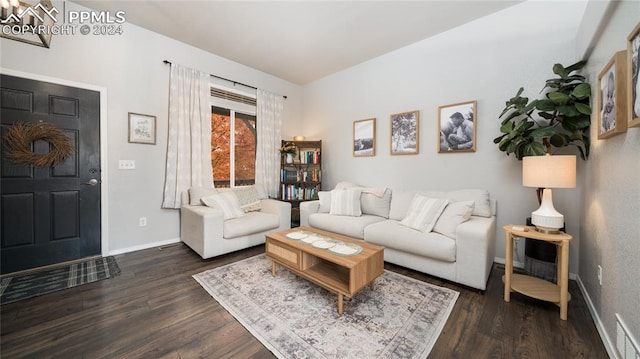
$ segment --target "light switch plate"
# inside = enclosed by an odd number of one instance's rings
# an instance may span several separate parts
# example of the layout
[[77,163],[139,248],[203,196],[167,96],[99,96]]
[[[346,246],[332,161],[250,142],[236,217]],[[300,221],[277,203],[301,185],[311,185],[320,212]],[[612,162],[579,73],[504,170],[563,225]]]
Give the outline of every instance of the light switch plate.
[[131,170],[135,169],[135,160],[119,160],[118,167],[119,169],[126,170]]

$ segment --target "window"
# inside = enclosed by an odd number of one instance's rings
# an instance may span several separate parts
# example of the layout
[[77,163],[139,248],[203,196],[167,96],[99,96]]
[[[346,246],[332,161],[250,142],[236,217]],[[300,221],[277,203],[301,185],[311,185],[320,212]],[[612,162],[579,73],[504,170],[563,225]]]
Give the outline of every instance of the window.
[[213,178],[215,187],[231,187],[255,184],[255,165],[257,136],[256,131],[256,116],[243,113],[233,110],[212,106],[211,123],[212,127],[211,144],[211,158],[213,170]]

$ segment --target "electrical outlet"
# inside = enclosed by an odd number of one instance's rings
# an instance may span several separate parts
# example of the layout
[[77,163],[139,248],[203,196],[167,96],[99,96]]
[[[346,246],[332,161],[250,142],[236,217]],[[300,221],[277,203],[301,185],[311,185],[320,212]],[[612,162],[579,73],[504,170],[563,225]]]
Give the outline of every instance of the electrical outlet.
[[147,225],[147,218],[145,217],[140,217],[139,220],[139,226],[142,227],[148,226]]
[[602,284],[602,269],[601,265],[598,265],[597,268],[597,276],[600,287]]

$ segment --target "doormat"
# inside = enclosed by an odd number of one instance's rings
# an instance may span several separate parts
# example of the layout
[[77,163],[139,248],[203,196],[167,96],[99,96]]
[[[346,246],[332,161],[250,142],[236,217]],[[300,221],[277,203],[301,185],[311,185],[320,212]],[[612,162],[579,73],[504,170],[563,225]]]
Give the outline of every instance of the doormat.
[[413,279],[387,270],[375,280],[375,288],[366,287],[352,297],[345,300],[344,315],[338,315],[336,306],[337,296],[279,266],[275,278],[271,273],[271,261],[262,254],[241,261],[193,275],[194,279],[250,332],[278,358],[305,358],[312,359],[341,358],[392,358],[423,359],[427,357],[440,334],[458,297],[458,292]]
[[103,257],[52,268],[49,268],[38,271],[13,275],[1,279],[0,286],[0,304],[6,304],[81,285],[113,277],[120,274],[120,270],[116,261],[112,255],[108,257]]

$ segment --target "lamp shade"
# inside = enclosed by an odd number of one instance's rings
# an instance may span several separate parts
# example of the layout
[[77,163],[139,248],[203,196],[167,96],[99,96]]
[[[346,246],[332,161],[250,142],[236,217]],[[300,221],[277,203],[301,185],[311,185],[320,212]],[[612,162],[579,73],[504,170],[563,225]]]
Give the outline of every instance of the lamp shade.
[[528,156],[523,158],[523,186],[542,188],[576,188],[576,156],[566,155],[546,155],[544,156]]

